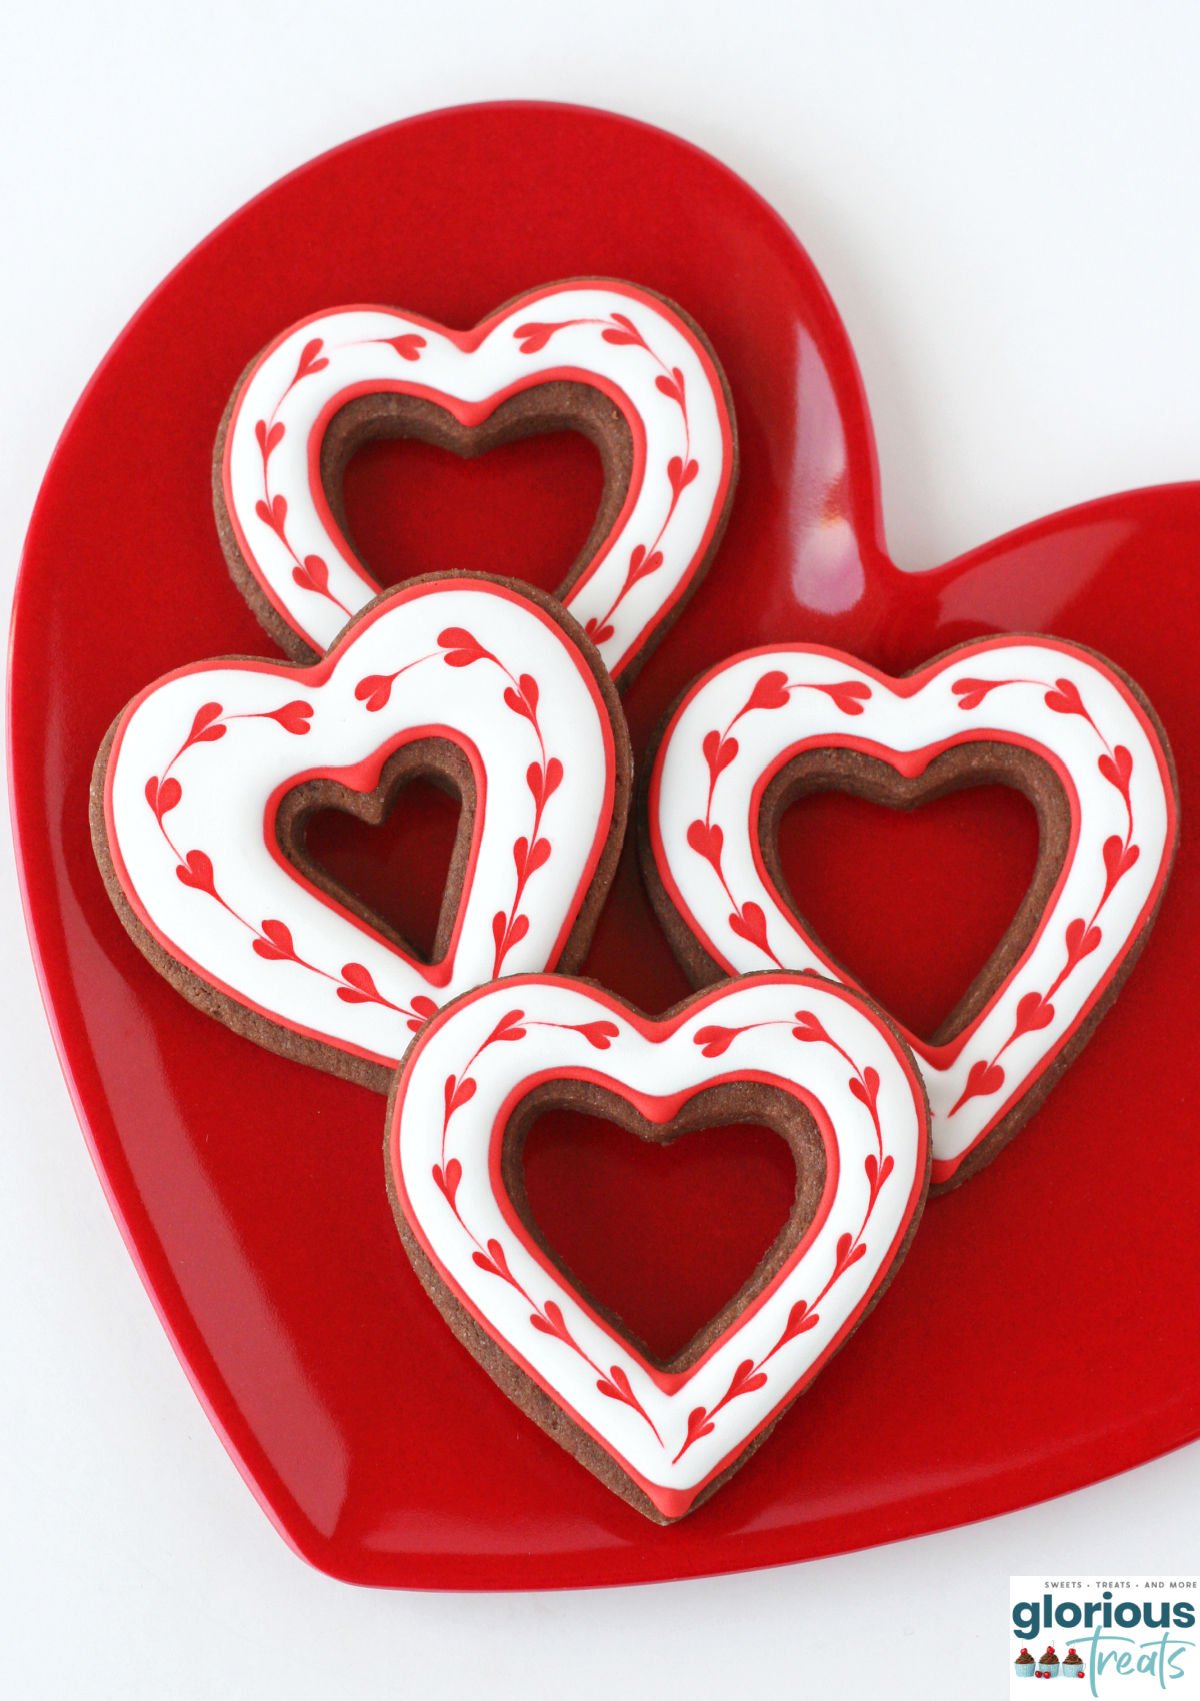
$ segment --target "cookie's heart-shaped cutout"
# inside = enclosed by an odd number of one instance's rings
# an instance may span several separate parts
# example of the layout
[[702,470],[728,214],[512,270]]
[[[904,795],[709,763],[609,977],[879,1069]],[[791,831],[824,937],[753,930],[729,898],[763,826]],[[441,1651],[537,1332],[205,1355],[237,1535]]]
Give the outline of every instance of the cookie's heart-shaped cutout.
[[418,774],[401,786],[376,820],[356,806],[359,794],[351,794],[342,804],[311,810],[293,847],[293,860],[319,885],[332,886],[345,906],[362,905],[376,929],[395,937],[411,955],[426,964],[435,963],[457,899],[452,874],[463,816],[462,799],[440,779]]
[[[723,1484],[860,1322],[903,1256],[924,1202],[929,1160],[927,1105],[918,1070],[906,1046],[858,995],[815,978],[783,974],[748,977],[703,994],[659,1021],[645,1017],[593,986],[559,977],[521,977],[469,993],[429,1023],[405,1060],[389,1108],[386,1175],[400,1233],[420,1278],[454,1330],[506,1392],[607,1485],[659,1522],[678,1519]],[[771,1122],[794,1149],[799,1181],[789,1222],[750,1281],[677,1360],[658,1366],[583,1295],[535,1237],[516,1190],[522,1129],[545,1101],[611,1104],[614,1097],[628,1107],[630,1125],[652,1140],[672,1138],[711,1114],[726,1117],[734,1105]]]
[[723,376],[705,339],[677,308],[646,290],[608,280],[579,280],[530,291],[465,333],[392,309],[353,306],[310,316],[278,337],[254,360],[236,389],[218,436],[213,481],[218,524],[231,572],[270,634],[302,659],[327,648],[348,618],[378,594],[379,585],[349,545],[340,495],[342,470],[358,445],[378,436],[417,437],[467,456],[516,438],[573,426],[593,439],[605,466],[605,488],[591,534],[559,590],[617,678],[643,657],[648,644],[694,587],[717,545],[734,482],[736,463],[733,417]]
[[983,1165],[1023,1124],[1111,1002],[1161,899],[1174,853],[1177,827],[1174,773],[1163,730],[1137,686],[1095,654],[1057,640],[1013,637],[962,645],[904,679],[892,679],[836,652],[800,645],[736,656],[697,681],[669,720],[653,769],[645,863],[653,894],[683,965],[699,979],[774,966],[843,975],[782,893],[775,837],[777,817],[795,790],[834,782],[861,795],[898,803],[990,778],[1023,787],[1037,806],[1043,832],[1035,878],[1012,926],[971,990],[930,1043],[907,1034],[922,1067],[931,1104],[935,1185],[958,1183]]
[[[146,688],[118,718],[99,756],[93,790],[93,832],[103,873],[121,917],[146,955],[193,1002],[262,1044],[383,1089],[408,1040],[438,1005],[484,980],[577,957],[585,947],[622,838],[629,773],[627,734],[610,682],[593,648],[550,600],[499,581],[465,578],[416,582],[381,598],[351,625],[327,658],[307,669],[239,659],[193,664]],[[301,849],[306,816],[332,803],[377,820],[407,777],[438,772],[465,801],[431,965],[380,928],[355,895],[318,882]]]
[[[307,776],[281,799],[274,815],[274,838],[300,876],[437,977],[454,947],[456,927],[470,865],[475,826],[474,776],[469,754],[446,737],[420,737],[402,745],[384,762],[375,785],[366,791],[333,778]],[[420,891],[408,890],[408,869],[399,857],[383,864],[385,845],[404,841],[400,831],[409,792],[418,787],[425,789],[423,823],[428,821],[434,797],[457,814],[443,861],[436,853],[439,847],[423,844],[410,860],[418,866]],[[318,846],[332,842],[341,871],[335,871],[314,852],[314,838]],[[406,922],[409,915],[417,922],[415,932]]]
[[344,533],[358,559],[370,563],[372,576],[388,586],[425,573],[470,571],[506,576],[553,593],[572,563],[583,557],[605,496],[605,469],[596,447],[579,431],[557,431],[499,444],[468,459],[420,439],[372,439],[363,443],[347,462],[341,475],[340,502]]
[[559,1106],[536,1116],[525,1135],[519,1173],[528,1224],[596,1309],[606,1312],[659,1365],[686,1355],[687,1346],[749,1281],[783,1229],[792,1211],[797,1182],[795,1159],[785,1139],[764,1123],[721,1123],[718,1108],[708,1109],[704,1123],[673,1142],[649,1139],[621,1113],[622,1101],[609,1097],[591,1114]]
[[[850,978],[922,1040],[933,1038],[982,971],[1022,905],[1038,865],[1039,833],[1036,811],[1024,794],[1012,787],[981,783],[911,806],[872,801],[829,786],[794,796],[777,818],[778,888],[791,907],[802,912],[824,955],[842,964]],[[891,881],[905,894],[903,909],[879,905],[875,894]]]

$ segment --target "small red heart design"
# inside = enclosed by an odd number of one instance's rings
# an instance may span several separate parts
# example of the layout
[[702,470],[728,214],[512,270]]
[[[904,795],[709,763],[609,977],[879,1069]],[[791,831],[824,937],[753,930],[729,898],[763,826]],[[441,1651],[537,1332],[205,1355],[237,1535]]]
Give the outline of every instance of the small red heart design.
[[1018,1035],[1046,1027],[1054,1020],[1054,1007],[1042,993],[1032,992],[1023,996],[1017,1004],[1015,1030]]
[[266,713],[288,732],[296,736],[302,736],[310,730],[313,711],[311,704],[298,698]]
[[862,713],[863,705],[869,696],[869,687],[860,681],[838,682],[825,687],[826,693],[843,714],[853,716]]
[[787,673],[782,670],[771,670],[766,673],[756,682],[744,707],[743,713],[756,709],[786,708],[789,701]]
[[723,844],[723,831],[719,826],[706,823],[702,821],[693,821],[688,827],[688,843],[696,853],[704,857],[715,866],[719,866]]
[[213,867],[210,858],[202,851],[194,849],[186,853],[182,863],[176,869],[176,874],[180,883],[186,887],[211,895],[215,892]]
[[756,902],[748,901],[729,915],[728,922],[730,931],[765,955],[769,953],[764,909]]
[[295,948],[291,933],[285,924],[275,919],[266,919],[261,923],[260,936],[252,941],[254,951],[261,957],[267,960],[296,960]]

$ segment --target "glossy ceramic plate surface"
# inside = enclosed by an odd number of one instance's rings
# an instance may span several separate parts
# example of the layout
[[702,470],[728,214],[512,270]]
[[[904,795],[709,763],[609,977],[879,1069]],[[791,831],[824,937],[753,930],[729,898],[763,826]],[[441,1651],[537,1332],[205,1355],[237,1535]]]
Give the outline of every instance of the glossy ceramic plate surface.
[[[375,1584],[460,1588],[625,1583],[797,1560],[964,1522],[1079,1486],[1194,1438],[1200,1414],[1193,1308],[1200,1272],[1194,1034],[1200,879],[1187,825],[1197,766],[1194,746],[1200,484],[1122,494],[1046,519],[941,568],[905,576],[885,556],[869,422],[851,350],[826,292],[792,235],[744,183],[687,144],[624,119],[565,107],[493,106],[433,114],[366,137],[309,165],[244,208],[195,251],[140,310],[101,367],[64,433],[38,503],[18,590],[11,680],[14,808],[31,929],[59,1049],[100,1174],[159,1313],[213,1421],[271,1517],[304,1557],[339,1577]],[[397,1239],[382,1181],[383,1099],[263,1052],[194,1011],[144,963],[108,903],[88,844],[87,793],[93,754],[117,709],[159,672],[207,655],[274,653],[225,573],[208,498],[212,439],[231,386],[253,353],[292,319],[343,301],[381,301],[464,328],[530,285],[581,273],[631,278],[673,297],[705,328],[727,370],[739,418],[742,474],[727,535],[705,584],[626,696],[636,754],[683,685],[733,649],[784,639],[837,644],[895,673],[982,632],[1045,630],[1106,651],[1148,691],[1173,738],[1183,799],[1184,841],[1158,928],[1115,1008],[1036,1118],[987,1172],[929,1208],[905,1267],[866,1326],[733,1483],[679,1527],[655,1528],[596,1483],[508,1403],[452,1337],[419,1288]],[[538,1126],[527,1159],[532,1208],[583,1281],[661,1349],[677,1345],[740,1284],[787,1211],[789,1159],[766,1131],[711,1131],[658,1151],[602,1126],[561,1117]],[[935,1027],[1003,930],[1033,866],[1037,831],[1021,798],[989,789],[900,816],[834,796],[805,801],[785,824],[783,862],[819,931],[874,992],[912,1026]],[[365,560],[384,579],[455,566],[513,573],[552,588],[587,533],[601,481],[591,446],[565,435],[511,446],[469,464],[417,445],[378,445],[358,455],[346,479],[350,525]],[[418,937],[428,930],[454,827],[444,799],[408,797],[375,836],[322,820],[314,848]],[[687,990],[650,913],[630,843],[585,971],[651,1011]]]

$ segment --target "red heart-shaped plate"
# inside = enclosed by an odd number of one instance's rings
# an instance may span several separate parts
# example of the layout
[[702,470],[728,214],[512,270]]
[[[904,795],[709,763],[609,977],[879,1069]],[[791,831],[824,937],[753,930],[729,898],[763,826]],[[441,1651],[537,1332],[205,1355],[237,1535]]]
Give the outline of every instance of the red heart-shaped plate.
[[[101,1176],[147,1287],[202,1400],[256,1494],[297,1550],[330,1573],[365,1583],[463,1588],[628,1583],[802,1559],[976,1519],[1079,1486],[1192,1439],[1200,1412],[1200,1363],[1186,1350],[1200,1263],[1194,1213],[1200,1166],[1191,1100],[1200,879],[1185,824],[1198,764],[1192,749],[1200,484],[1122,494],[1046,519],[930,573],[903,575],[884,554],[872,437],[855,363],[833,306],[802,250],[769,207],[719,164],[676,139],[621,118],[565,107],[510,104],[435,113],[365,137],[305,167],[244,208],[192,253],[140,310],[102,365],[65,431],[40,495],[17,594],[11,679],[14,804],[28,915],[57,1042]],[[267,652],[267,643],[225,572],[208,498],[213,434],[236,376],[267,339],[300,316],[344,301],[383,301],[465,327],[530,285],[582,273],[631,278],[679,302],[705,329],[727,370],[739,419],[742,474],[726,539],[704,584],[626,697],[636,756],[683,685],[733,649],[782,639],[830,643],[895,674],[984,631],[1042,630],[1098,647],[1141,682],[1173,737],[1183,797],[1184,842],[1158,927],[1116,1007],[1034,1120],[985,1173],[929,1208],[904,1269],[860,1334],[733,1483],[678,1528],[656,1529],[595,1482],[516,1411],[448,1333],[399,1250],[383,1183],[383,1099],[261,1051],[189,1007],[142,959],[110,907],[88,843],[88,775],[106,726],[131,695],[162,671],[208,655]],[[467,564],[555,581],[588,527],[562,490],[597,491],[589,446],[557,440],[513,446],[463,472],[426,450],[369,450],[349,470],[346,496],[357,541],[381,576],[453,564],[408,558],[393,472],[420,507],[420,534]],[[686,992],[641,888],[632,841],[584,971],[651,1011]],[[953,886],[957,935],[994,925],[969,865]],[[914,949],[912,974],[952,1003],[945,962]],[[696,1235],[711,1227],[714,1193],[698,1192]],[[545,497],[507,510],[501,483]],[[623,1240],[612,1255],[636,1266],[644,1250]]]

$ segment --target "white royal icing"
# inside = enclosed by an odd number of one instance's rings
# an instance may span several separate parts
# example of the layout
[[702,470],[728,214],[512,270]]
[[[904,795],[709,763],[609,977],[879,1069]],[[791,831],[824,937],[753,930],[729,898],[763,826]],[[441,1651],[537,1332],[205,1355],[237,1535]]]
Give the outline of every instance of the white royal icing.
[[710,955],[733,974],[776,966],[841,975],[769,881],[759,842],[760,799],[766,784],[801,747],[860,746],[914,775],[946,747],[987,739],[1026,746],[1055,766],[1070,804],[1074,831],[1066,861],[1034,938],[981,1016],[948,1044],[934,1047],[907,1033],[924,1074],[932,1113],[935,1182],[943,1182],[1023,1095],[1085,1016],[1139,932],[1166,878],[1175,837],[1175,810],[1168,761],[1154,727],[1123,681],[1092,654],[1062,641],[999,637],[955,650],[908,679],[892,680],[836,651],[792,645],[735,656],[698,681],[676,713],[658,752],[651,789],[651,846],[660,877],[674,907]]
[[[613,729],[594,676],[577,647],[536,604],[498,584],[460,579],[403,587],[364,615],[331,654],[309,669],[235,660],[195,664],[165,677],[135,698],[118,723],[105,778],[106,825],[113,865],[129,904],[166,951],[235,1000],[281,1024],[361,1057],[392,1065],[434,1007],[495,975],[553,967],[577,914],[612,824],[615,765]],[[440,965],[421,964],[304,878],[280,850],[273,822],[281,799],[302,780],[330,776],[361,792],[373,789],[388,755],[420,734],[448,736],[468,753],[476,781],[474,843],[451,950]]]
[[732,420],[713,358],[689,326],[659,298],[625,284],[575,282],[531,292],[470,333],[452,332],[408,313],[377,307],[348,307],[312,316],[285,333],[258,358],[240,391],[226,437],[221,473],[225,503],[243,558],[277,613],[317,652],[326,649],[347,619],[380,589],[354,554],[330,512],[320,481],[320,443],[337,408],[355,396],[389,391],[420,395],[450,409],[465,424],[476,424],[510,395],[555,378],[571,378],[601,389],[623,413],[632,430],[634,461],[628,497],[612,531],[564,600],[595,640],[614,677],[622,671],[687,588],[705,558],[729,495],[734,459]]
[[[926,1112],[918,1075],[897,1040],[856,994],[788,974],[724,984],[661,1023],[641,1016],[598,989],[562,977],[540,977],[488,986],[429,1024],[405,1065],[388,1130],[388,1159],[398,1205],[444,1280],[497,1344],[620,1463],[668,1517],[678,1517],[816,1371],[853,1325],[899,1252],[924,1193],[928,1148]],[[496,1149],[509,1113],[537,1080],[585,1078],[608,1088],[660,1123],[703,1088],[751,1075],[798,1095],[816,1116],[826,1144],[826,1185],[811,1228],[764,1289],[691,1368],[670,1373],[653,1366],[584,1301],[521,1223],[505,1194]]]

